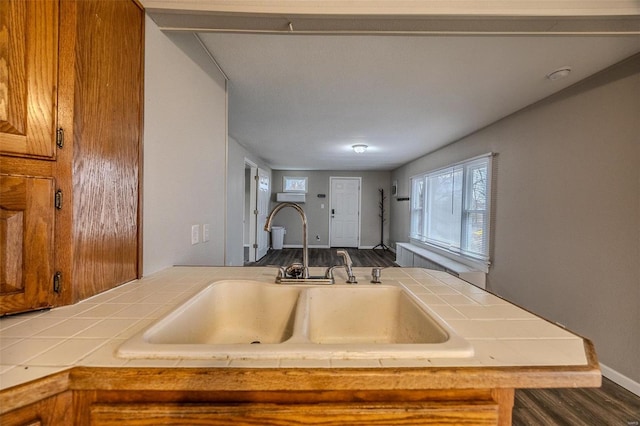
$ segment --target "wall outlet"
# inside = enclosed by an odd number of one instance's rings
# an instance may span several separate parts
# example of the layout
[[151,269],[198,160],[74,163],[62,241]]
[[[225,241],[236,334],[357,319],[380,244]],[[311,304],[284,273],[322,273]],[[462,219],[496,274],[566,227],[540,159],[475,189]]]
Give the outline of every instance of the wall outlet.
[[210,238],[210,224],[203,224],[202,227],[203,228],[202,233],[202,241],[204,242],[208,242]]
[[192,225],[191,230],[191,243],[192,245],[197,244],[200,242],[199,239],[200,238],[199,234],[199,230],[200,226],[198,225]]

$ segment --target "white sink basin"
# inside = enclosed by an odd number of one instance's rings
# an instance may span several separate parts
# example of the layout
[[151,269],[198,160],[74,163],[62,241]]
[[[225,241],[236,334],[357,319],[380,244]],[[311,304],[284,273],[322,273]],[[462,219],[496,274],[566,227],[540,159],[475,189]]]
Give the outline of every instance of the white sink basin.
[[241,280],[227,280],[212,284],[146,330],[132,337],[119,348],[118,356],[126,358],[247,359],[373,359],[390,358],[417,359],[473,356],[473,349],[467,341],[460,337],[413,295],[400,287],[375,285],[288,286]]
[[441,326],[403,290],[397,287],[377,286],[360,287],[351,286],[338,289],[325,287],[306,290],[302,303],[308,303],[308,338],[313,344],[434,344],[447,342],[449,336]]
[[258,282],[223,281],[209,286],[204,290],[174,311],[145,333],[145,341],[154,344],[211,344],[218,345],[264,343],[270,344],[283,342],[292,337],[295,310],[300,291],[298,287],[269,285]]

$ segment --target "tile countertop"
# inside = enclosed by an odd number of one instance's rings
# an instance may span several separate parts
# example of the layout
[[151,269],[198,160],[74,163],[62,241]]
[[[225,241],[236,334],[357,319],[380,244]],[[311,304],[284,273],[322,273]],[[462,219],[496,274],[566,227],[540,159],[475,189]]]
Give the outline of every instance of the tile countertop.
[[[406,367],[438,367],[579,366],[588,365],[582,338],[485,291],[443,272],[417,268],[383,268],[381,280],[383,284],[404,286],[415,294],[474,347],[475,355],[469,358],[446,358],[415,361],[411,360],[223,360],[122,359],[115,356],[116,349],[130,337],[147,327],[214,281],[225,279],[248,279],[273,283],[276,272],[274,268],[248,267],[173,267],[141,279],[133,281],[73,305],[49,310],[0,318],[0,389],[6,389],[75,366],[102,367],[243,367],[257,368]],[[372,268],[353,268],[360,283],[369,283]],[[347,280],[343,270],[336,272],[336,282]],[[311,268],[311,274],[323,273],[324,268]]]

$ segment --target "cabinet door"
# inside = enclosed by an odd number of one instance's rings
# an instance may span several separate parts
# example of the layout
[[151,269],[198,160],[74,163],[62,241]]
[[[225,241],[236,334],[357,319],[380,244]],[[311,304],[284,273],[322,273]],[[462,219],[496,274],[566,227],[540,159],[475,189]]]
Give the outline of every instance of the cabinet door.
[[0,416],[0,424],[4,426],[35,426],[60,425],[71,424],[68,420],[72,418],[72,394],[70,390],[66,392],[47,398],[35,403],[7,413]]
[[58,43],[58,2],[49,0],[1,0],[0,5],[0,153],[38,158],[51,158],[55,155],[54,142],[56,119],[57,53]]
[[[64,165],[73,175],[73,217],[66,216],[73,231],[73,258],[72,276],[75,300],[83,299],[138,277],[138,242],[139,186],[141,135],[143,64],[144,11],[133,1],[82,0],[75,2],[61,2],[61,14],[65,22],[74,12],[76,16],[75,37],[74,88],[73,161]],[[58,253],[57,262],[61,261],[65,253]],[[56,247],[61,247],[65,241],[57,240]],[[67,65],[66,57],[61,57],[61,64]]]
[[19,312],[50,306],[53,271],[53,255],[54,209],[53,205],[54,189],[53,179],[0,175],[0,314]]

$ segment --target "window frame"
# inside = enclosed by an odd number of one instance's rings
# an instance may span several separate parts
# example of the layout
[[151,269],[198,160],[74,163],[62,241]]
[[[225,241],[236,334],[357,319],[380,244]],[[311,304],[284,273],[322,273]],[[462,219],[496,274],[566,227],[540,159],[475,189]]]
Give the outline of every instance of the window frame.
[[[490,263],[492,203],[491,187],[492,181],[492,161],[493,153],[488,153],[415,175],[410,178],[411,196],[409,214],[409,238],[411,243],[427,249],[473,267],[478,267],[486,272]],[[446,244],[429,237],[427,228],[429,221],[429,177],[433,178],[444,173],[449,169],[454,176],[456,169],[462,169],[461,207],[456,222],[460,224],[460,236],[457,245]],[[484,209],[472,204],[473,178],[472,173],[480,164],[486,172],[484,177],[485,199],[481,199],[480,206],[484,201]],[[482,226],[482,235],[480,243],[482,247],[482,252],[470,250],[472,229],[469,224],[470,218],[474,214],[484,215]],[[422,217],[416,217],[419,213]],[[421,193],[418,188],[422,188]]]
[[[283,176],[283,192],[292,193],[308,193],[308,177],[292,176]],[[295,188],[297,186],[300,188]]]

